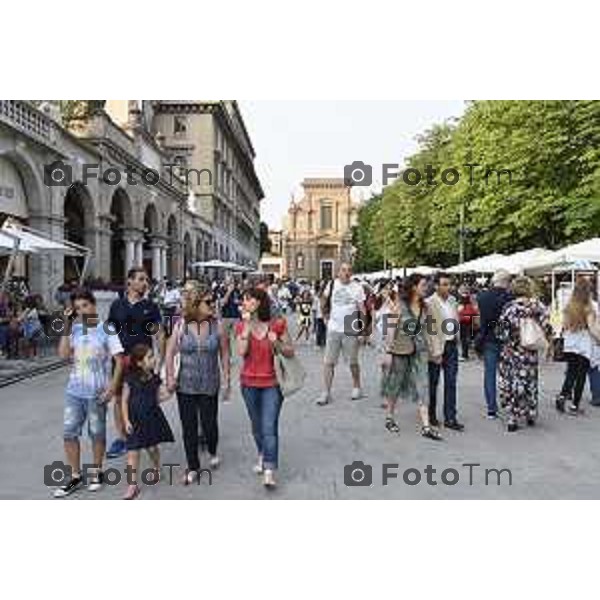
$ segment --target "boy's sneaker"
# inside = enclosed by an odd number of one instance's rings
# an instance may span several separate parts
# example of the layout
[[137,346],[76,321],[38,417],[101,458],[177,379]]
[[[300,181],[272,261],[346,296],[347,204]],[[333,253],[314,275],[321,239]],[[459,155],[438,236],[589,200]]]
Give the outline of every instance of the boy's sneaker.
[[107,458],[111,459],[116,458],[123,455],[127,452],[127,449],[125,441],[121,439],[116,439],[111,445],[107,453]]
[[92,476],[89,481],[87,487],[89,492],[96,492],[100,490],[103,486],[104,472],[100,471]]
[[62,498],[66,497],[70,495],[82,487],[83,483],[81,477],[77,477],[71,479],[67,484],[55,490],[54,495],[55,498]]
[[363,394],[361,388],[353,388],[351,396],[352,401],[353,400],[358,400],[362,398],[363,396]]

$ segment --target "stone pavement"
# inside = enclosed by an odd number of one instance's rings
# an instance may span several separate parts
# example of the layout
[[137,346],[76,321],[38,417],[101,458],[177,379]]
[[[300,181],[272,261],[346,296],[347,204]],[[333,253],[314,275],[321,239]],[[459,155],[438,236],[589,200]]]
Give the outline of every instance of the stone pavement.
[[32,375],[48,371],[61,366],[66,363],[55,354],[27,359],[0,359],[0,387],[11,384],[16,381],[26,378]]
[[[316,407],[314,401],[320,391],[322,354],[311,345],[299,345],[297,350],[309,373],[306,389],[285,402],[281,422],[281,452],[280,487],[274,492],[265,491],[251,470],[255,457],[247,416],[237,389],[230,403],[221,405],[220,419],[222,467],[213,474],[213,485],[184,487],[179,484],[143,488],[142,498],[151,499],[474,499],[501,499],[600,498],[600,410],[589,406],[586,392],[584,416],[576,418],[556,414],[551,402],[561,382],[564,366],[556,363],[543,366],[540,423],[533,429],[506,434],[501,423],[486,421],[481,390],[482,365],[475,360],[460,365],[459,403],[461,420],[467,425],[464,433],[445,432],[445,441],[438,443],[421,438],[416,427],[416,407],[405,403],[400,406],[401,436],[395,436],[384,431],[378,377],[377,353],[371,348],[363,351],[364,387],[368,398],[352,403],[348,367],[340,363],[334,386],[336,400],[330,407]],[[43,484],[43,466],[55,460],[62,460],[62,401],[66,371],[61,369],[0,389],[0,498],[50,499],[51,493]],[[344,485],[344,466],[358,460],[373,466],[373,487],[348,487]],[[183,464],[183,451],[175,401],[163,405],[176,435],[176,443],[163,447],[163,462]],[[95,495],[84,490],[68,500],[121,498],[123,485],[105,488]],[[506,472],[499,487],[493,474],[485,486],[485,469],[511,469],[513,486],[509,486]],[[412,487],[403,482],[402,472],[413,467],[423,472],[421,484]],[[398,478],[382,486],[383,463],[399,463]],[[440,479],[443,469],[457,469],[460,479],[456,486],[444,485]],[[436,469],[437,486],[428,485],[424,471],[429,464]],[[469,470],[463,463],[481,463],[481,468],[473,468],[473,485],[469,485]],[[124,458],[109,462],[111,466],[123,468]],[[85,459],[90,460],[88,443],[84,439]]]

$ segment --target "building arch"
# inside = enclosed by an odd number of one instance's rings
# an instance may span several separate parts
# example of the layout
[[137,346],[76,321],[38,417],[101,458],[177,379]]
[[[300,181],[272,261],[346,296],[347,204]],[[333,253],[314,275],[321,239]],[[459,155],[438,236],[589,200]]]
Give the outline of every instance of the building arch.
[[[80,182],[74,182],[66,191],[63,204],[64,238],[69,241],[82,246],[86,246],[86,236],[94,223],[95,211],[91,196],[86,186]],[[64,261],[64,281],[70,281],[79,280],[84,261],[83,257],[73,257],[65,256]]]
[[123,283],[126,278],[126,272],[131,265],[127,265],[125,232],[133,226],[133,218],[131,201],[126,191],[122,188],[117,188],[112,196],[110,210],[110,215],[111,219],[110,224],[111,233],[110,252],[110,265],[111,281],[114,283]]

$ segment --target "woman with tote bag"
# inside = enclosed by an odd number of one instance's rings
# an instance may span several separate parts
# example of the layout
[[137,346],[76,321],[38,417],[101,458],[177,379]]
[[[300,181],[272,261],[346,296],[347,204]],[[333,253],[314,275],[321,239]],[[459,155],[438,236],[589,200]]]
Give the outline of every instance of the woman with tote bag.
[[258,455],[258,462],[254,469],[256,473],[263,476],[263,483],[269,490],[276,486],[275,476],[279,461],[279,418],[284,397],[277,378],[276,365],[276,353],[280,353],[285,359],[293,359],[294,349],[287,328],[287,321],[283,318],[272,319],[269,296],[264,290],[253,288],[244,293],[242,301],[242,322],[236,326],[236,333],[238,353],[243,360],[240,376],[241,380],[241,390],[246,406]]

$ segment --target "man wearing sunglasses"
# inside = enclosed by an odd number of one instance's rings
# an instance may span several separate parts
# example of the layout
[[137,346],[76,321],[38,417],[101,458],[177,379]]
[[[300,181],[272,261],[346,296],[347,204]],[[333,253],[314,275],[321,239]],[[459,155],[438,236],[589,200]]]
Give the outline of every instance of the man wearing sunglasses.
[[[129,270],[127,278],[127,289],[125,294],[113,302],[110,308],[108,318],[112,331],[117,331],[124,350],[123,371],[127,369],[129,355],[134,346],[141,343],[153,349],[157,355],[163,356],[165,343],[164,328],[160,327],[161,323],[161,315],[159,307],[147,297],[150,285],[149,279],[143,267],[134,267]],[[127,449],[125,444],[126,434],[121,405],[121,387],[115,397],[114,412],[115,428],[119,437],[113,441],[107,453],[107,458],[115,458],[126,453]]]

